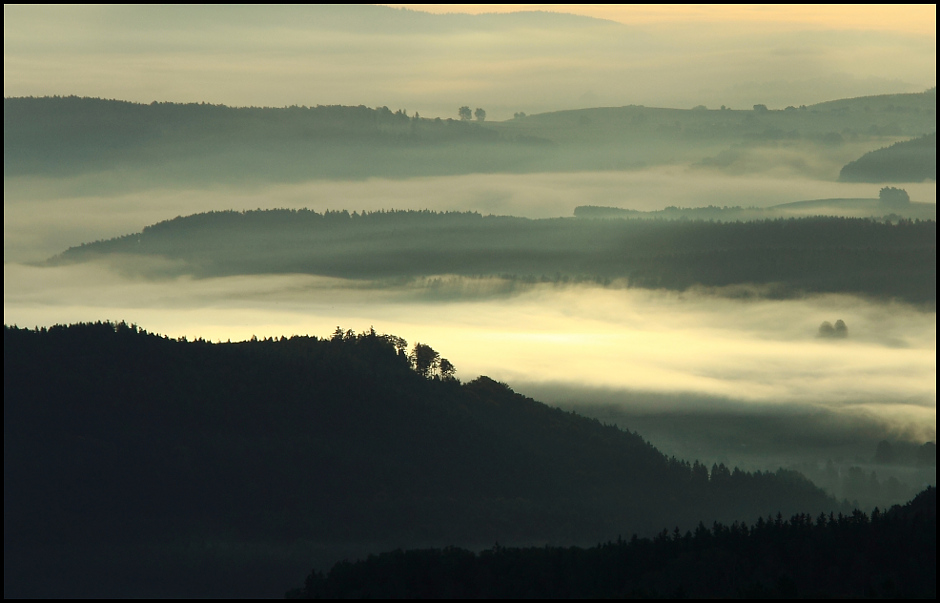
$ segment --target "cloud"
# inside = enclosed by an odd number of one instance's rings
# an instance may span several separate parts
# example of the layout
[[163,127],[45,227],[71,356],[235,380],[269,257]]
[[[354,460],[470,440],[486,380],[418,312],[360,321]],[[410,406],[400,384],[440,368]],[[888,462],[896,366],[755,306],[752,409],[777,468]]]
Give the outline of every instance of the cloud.
[[[691,461],[697,459],[707,463],[718,462],[751,470],[766,470],[784,466],[820,469],[829,458],[846,467],[870,462],[880,440],[909,441],[917,444],[936,439],[936,427],[929,412],[919,416],[904,409],[898,414],[872,413],[858,406],[835,408],[807,404],[761,405],[734,399],[695,394],[662,393],[630,389],[605,389],[556,383],[514,383],[516,390],[542,401],[595,418],[606,424],[615,424],[624,429],[638,432],[667,454]],[[911,483],[911,475],[905,475],[901,480]],[[883,466],[877,470],[884,480]]]

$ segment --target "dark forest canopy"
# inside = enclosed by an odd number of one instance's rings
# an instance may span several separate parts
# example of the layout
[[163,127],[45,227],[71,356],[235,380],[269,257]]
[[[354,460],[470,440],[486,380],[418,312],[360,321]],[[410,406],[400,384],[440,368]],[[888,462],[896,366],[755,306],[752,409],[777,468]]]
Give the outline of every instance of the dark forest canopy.
[[397,337],[338,330],[330,338],[296,337],[219,344],[167,339],[126,324],[96,323],[28,330],[4,326],[4,539],[7,552],[39,546],[162,545],[207,538],[265,542],[395,543],[399,545],[558,542],[588,545],[618,533],[651,535],[665,524],[690,528],[700,521],[732,521],[767,514],[844,509],[795,471],[756,472],[667,458],[638,435],[536,402],[484,376],[464,384],[437,371],[421,375],[405,353],[406,343]]
[[208,212],[157,223],[136,234],[74,247],[50,261],[54,263],[87,261],[105,257],[120,259],[133,271],[135,258],[163,257],[178,261],[163,269],[162,276],[185,274],[206,277],[239,274],[300,273],[359,279],[390,279],[452,274],[468,276],[508,275],[531,280],[587,279],[605,283],[624,278],[629,286],[683,290],[693,286],[718,287],[749,284],[774,286],[765,294],[787,297],[808,292],[846,292],[932,304],[936,298],[936,221],[895,221],[827,217],[729,222],[678,220],[629,220],[531,219],[463,212],[400,211],[361,213],[285,210]]
[[288,598],[838,598],[936,598],[936,489],[930,486],[905,505],[869,514],[856,510],[850,515],[798,514],[788,519],[770,516],[751,523],[700,525],[694,531],[664,530],[653,538],[610,541],[588,549],[573,547],[512,548],[498,545],[478,553],[456,548],[390,551],[355,562],[339,562],[326,574],[314,570],[308,577],[304,588],[287,592]]
[[400,177],[476,173],[628,169],[674,162],[724,166],[721,152],[741,146],[774,146],[799,142],[828,149],[848,141],[873,140],[873,146],[905,136],[918,136],[936,129],[935,102],[922,93],[846,100],[789,110],[691,110],[633,106],[574,110],[531,115],[503,122],[482,122],[420,117],[401,108],[351,106],[231,107],[201,103],[154,102],[149,104],[81,97],[4,98],[4,177],[32,174],[61,175],[125,168],[162,173],[162,181],[297,180],[316,178]]
[[935,132],[914,139],[900,142],[868,153],[843,167],[838,178],[842,181],[853,182],[920,182],[928,179],[936,180],[936,148],[937,136]]

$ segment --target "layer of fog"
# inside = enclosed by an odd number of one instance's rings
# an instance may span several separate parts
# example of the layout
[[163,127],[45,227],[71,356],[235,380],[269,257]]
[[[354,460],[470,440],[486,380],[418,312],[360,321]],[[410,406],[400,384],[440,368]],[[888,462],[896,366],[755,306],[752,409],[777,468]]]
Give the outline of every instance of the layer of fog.
[[[683,394],[598,388],[556,383],[518,383],[514,387],[525,394],[558,406],[640,434],[660,450],[681,459],[698,460],[709,466],[719,463],[752,471],[782,467],[797,470],[840,500],[847,499],[864,508],[903,503],[928,485],[936,485],[936,465],[914,461],[915,451],[925,453],[922,442],[934,432],[920,430],[912,424],[906,426],[849,404],[836,408],[802,404],[768,406],[742,404],[739,400],[696,394]],[[875,454],[887,440],[893,448],[903,447],[909,455],[906,460],[887,463]]]
[[378,7],[80,7],[4,6],[4,92],[5,96],[71,94],[147,102],[163,100],[266,106],[341,104],[400,107],[429,116],[455,117],[459,105],[484,107],[491,119],[506,119],[519,111],[531,113],[568,108],[638,104],[687,108],[697,105],[749,108],[759,102],[775,108],[854,96],[921,91],[936,84],[936,34],[851,30],[843,23],[794,30],[791,25],[754,27],[737,22],[648,23],[628,25],[565,15],[430,15]]
[[[669,402],[657,397],[657,409],[689,410],[682,401],[692,399],[698,412],[707,399],[734,401],[714,405],[724,412],[758,408],[785,414],[820,409],[846,416],[865,416],[890,427],[897,436],[922,441],[935,437],[936,314],[897,304],[871,303],[848,296],[833,295],[786,301],[741,301],[692,292],[681,294],[611,287],[539,285],[503,290],[498,279],[445,279],[459,294],[447,302],[438,301],[428,280],[384,286],[299,275],[264,276],[154,282],[125,278],[101,265],[42,268],[9,263],[4,265],[4,323],[29,326],[109,319],[127,321],[169,336],[221,340],[301,334],[328,336],[337,325],[358,331],[370,328],[430,344],[457,365],[459,378],[471,379],[482,373],[511,384],[541,384],[541,393],[587,387],[607,393],[587,396],[601,402],[627,390],[682,395]],[[816,338],[820,323],[844,319],[851,335],[843,341]],[[624,395],[624,403],[648,411],[643,400]]]
[[[181,215],[216,210],[270,208],[307,208],[321,212],[327,210],[370,211],[394,209],[429,209],[439,211],[465,211],[536,218],[571,216],[576,205],[595,205],[654,211],[665,207],[740,206],[761,207],[810,199],[839,198],[877,198],[879,185],[821,181],[789,173],[777,175],[738,176],[682,167],[667,167],[630,172],[465,175],[402,180],[328,181],[249,186],[215,186],[200,188],[157,187],[129,192],[102,193],[110,181],[120,181],[125,175],[118,172],[63,178],[20,177],[4,179],[4,261],[39,262],[72,246],[140,231],[146,226]],[[914,202],[936,203],[936,182],[903,184]]]
[[[877,197],[879,185],[840,183],[793,175],[734,176],[684,167],[667,167],[631,172],[474,175],[397,180],[327,181],[254,186],[154,187],[128,192],[104,193],[108,178],[122,178],[120,173],[54,179],[18,178],[4,180],[4,323],[29,327],[81,321],[124,320],[161,334],[222,340],[300,334],[328,336],[338,325],[359,331],[371,328],[432,345],[457,366],[461,380],[488,374],[539,400],[576,409],[639,432],[670,455],[721,461],[757,469],[810,459],[871,457],[873,444],[884,438],[921,442],[936,438],[936,315],[899,304],[871,303],[848,296],[821,296],[799,300],[747,302],[702,294],[680,294],[587,286],[529,285],[492,279],[443,278],[391,283],[356,282],[294,275],[152,282],[126,276],[104,265],[41,268],[28,265],[85,242],[132,233],[158,221],[202,211],[285,207],[324,210],[434,209],[541,217],[571,216],[576,205],[601,205],[645,210],[713,205],[767,206],[808,199]],[[820,322],[845,320],[850,336],[845,341],[816,338]],[[936,183],[904,184],[913,201],[936,203]]]

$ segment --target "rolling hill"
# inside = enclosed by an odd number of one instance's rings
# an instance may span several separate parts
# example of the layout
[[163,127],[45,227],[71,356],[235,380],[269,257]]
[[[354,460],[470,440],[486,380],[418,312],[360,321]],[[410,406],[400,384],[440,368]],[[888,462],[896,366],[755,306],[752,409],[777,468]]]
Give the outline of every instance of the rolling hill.
[[244,212],[216,212],[180,217],[147,227],[139,233],[71,248],[50,260],[51,265],[107,259],[127,271],[160,278],[189,274],[197,277],[297,273],[377,281],[447,275],[508,277],[525,281],[589,280],[609,284],[616,280],[629,286],[681,290],[696,286],[769,285],[768,296],[786,297],[811,292],[847,292],[931,304],[935,299],[936,221],[892,221],[827,217],[729,222],[685,220],[588,220],[568,218],[534,220],[505,216],[485,216],[470,212],[401,211],[365,213],[263,210]]
[[[751,473],[668,458],[635,434],[543,405],[483,376],[464,385],[435,371],[422,376],[408,359],[406,343],[398,337],[337,331],[331,338],[297,337],[226,344],[169,340],[125,324],[97,323],[33,330],[4,327],[4,493],[5,595],[48,596],[58,592],[117,595],[138,592],[159,559],[163,596],[184,593],[194,563],[205,575],[241,575],[230,587],[257,594],[272,550],[316,544],[324,561],[356,546],[382,549],[397,546],[549,543],[588,544],[621,533],[651,534],[667,524],[691,527],[700,521],[729,521],[769,513],[842,508],[798,473],[784,471]],[[310,555],[300,567],[282,559],[279,567],[309,568]]]

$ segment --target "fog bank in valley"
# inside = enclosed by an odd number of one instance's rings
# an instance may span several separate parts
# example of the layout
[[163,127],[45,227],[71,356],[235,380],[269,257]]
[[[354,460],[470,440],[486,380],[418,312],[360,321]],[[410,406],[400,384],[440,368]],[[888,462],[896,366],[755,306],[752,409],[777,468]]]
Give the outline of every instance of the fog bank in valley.
[[[883,437],[923,442],[935,438],[935,313],[896,303],[872,303],[850,296],[832,295],[782,301],[742,301],[701,291],[670,293],[588,285],[534,284],[497,278],[435,277],[374,282],[288,275],[149,281],[122,271],[128,264],[88,264],[43,268],[30,265],[81,243],[125,235],[174,216],[214,210],[272,208],[335,210],[430,209],[524,216],[532,218],[571,216],[575,205],[595,205],[651,210],[672,206],[767,206],[807,199],[878,197],[878,185],[817,180],[793,176],[739,176],[675,166],[625,172],[472,175],[405,179],[331,180],[249,186],[155,186],[107,192],[105,173],[63,178],[18,177],[5,180],[4,227],[4,321],[22,326],[120,319],[168,336],[228,340],[299,334],[329,335],[337,325],[360,332],[369,328],[430,344],[457,365],[462,380],[486,374],[540,400],[570,407],[617,407],[624,428],[643,430],[666,450],[694,454],[697,448],[653,437],[671,431],[662,427],[665,415],[687,418],[684,425],[704,426],[701,416],[724,417],[723,424],[759,415],[762,434],[779,424],[791,443],[806,435],[799,422],[832,425],[809,438],[815,452],[856,436],[862,448]],[[849,326],[846,340],[817,339],[818,325],[840,319]],[[936,203],[936,183],[904,184],[913,201]],[[789,445],[771,446],[777,459]],[[713,430],[707,437],[722,440]]]
[[[835,420],[859,421],[878,426],[881,435],[921,442],[935,438],[936,315],[898,303],[872,303],[851,296],[831,295],[780,301],[743,301],[693,291],[682,293],[564,284],[508,285],[499,279],[442,278],[383,283],[291,275],[145,281],[121,276],[100,263],[50,268],[6,264],[4,272],[4,323],[28,326],[107,319],[128,321],[167,336],[222,340],[302,334],[329,335],[337,325],[360,332],[371,328],[430,344],[457,365],[460,379],[489,375],[547,402],[619,404],[635,415],[664,411],[774,414],[823,413]],[[839,319],[848,324],[849,338],[837,340],[817,338],[819,324]],[[652,401],[632,392],[656,394]]]
[[[108,181],[121,181],[125,175],[119,172],[57,179],[30,177],[11,178],[4,181],[4,261],[40,261],[81,243],[121,236],[175,216],[215,210],[240,210],[282,208],[306,208],[321,212],[327,210],[370,211],[396,209],[465,211],[536,218],[572,216],[576,205],[596,205],[656,211],[668,206],[688,207],[719,206],[763,207],[809,199],[840,198],[877,198],[879,185],[814,180],[789,173],[777,176],[734,176],[676,166],[634,171],[538,174],[496,174],[436,177],[397,180],[371,179],[360,181],[319,180],[293,184],[263,184],[239,187],[220,185],[195,188],[168,183],[136,190],[107,193]],[[914,202],[936,203],[936,182],[904,184]]]
[[[895,510],[870,521],[849,509],[887,509],[936,484],[936,6],[553,6],[543,12],[518,5],[402,9],[385,6],[4,6],[4,315],[5,331],[5,443],[5,572],[10,596],[275,596],[340,560],[415,547],[471,546],[492,560],[518,559],[504,547],[530,543],[544,562],[554,548],[610,540],[603,551],[695,550],[709,531],[678,537],[699,523],[748,521],[752,536],[868,530],[888,535]],[[739,595],[796,592],[779,559],[761,554],[750,559],[771,587],[730,580]],[[927,562],[871,575],[866,594],[904,594],[905,571],[929,584]],[[881,572],[895,550],[880,536],[859,552]],[[752,523],[792,507],[814,519]],[[671,561],[641,553],[656,579]],[[820,511],[848,514],[812,526]],[[743,542],[737,523],[720,537]],[[935,530],[921,530],[925,542],[935,550]]]

